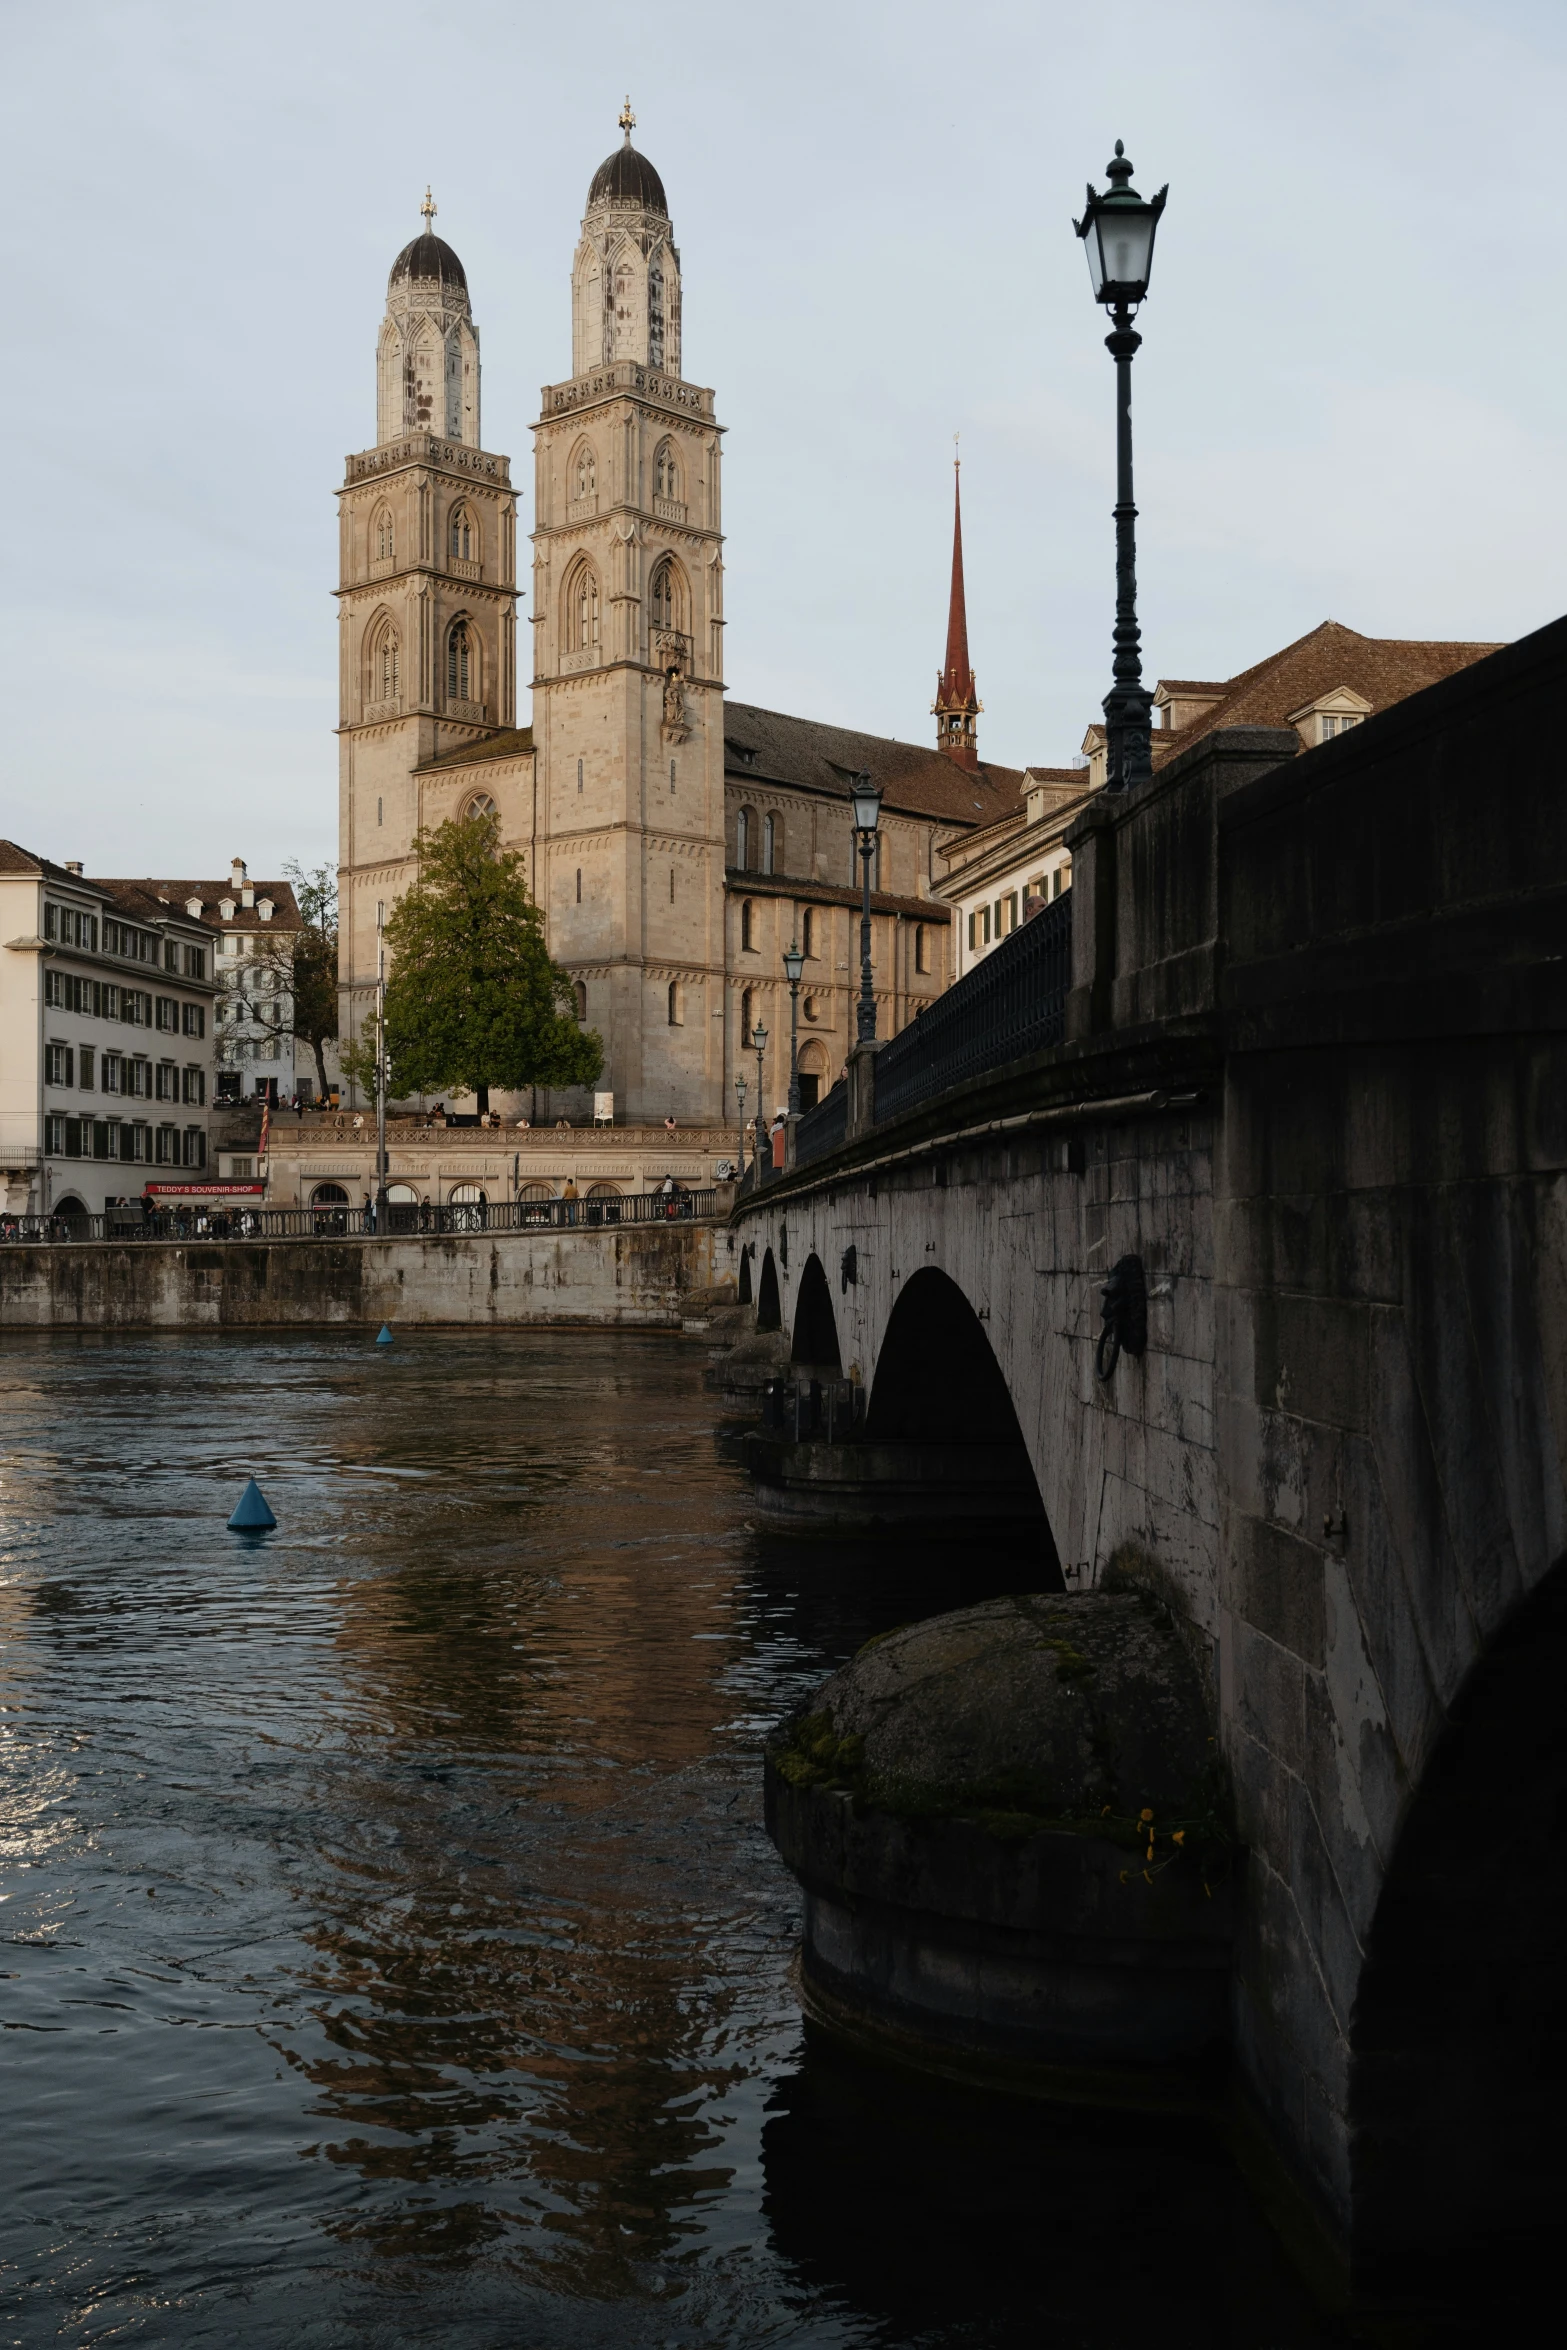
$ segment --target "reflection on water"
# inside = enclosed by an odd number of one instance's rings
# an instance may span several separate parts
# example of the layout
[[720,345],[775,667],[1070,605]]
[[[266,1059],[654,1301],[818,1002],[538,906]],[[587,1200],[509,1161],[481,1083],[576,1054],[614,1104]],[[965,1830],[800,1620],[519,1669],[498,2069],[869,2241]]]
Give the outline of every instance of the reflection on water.
[[[803,2046],[789,1981],[798,1903],[760,1828],[758,1750],[770,1722],[872,1631],[1014,1582],[1006,1562],[766,1545],[747,1527],[744,1479],[714,1443],[698,1353],[662,1337],[488,1334],[400,1339],[8,1339],[0,1349],[0,1982],[5,2128],[0,2137],[0,2342],[512,2345],[1123,2345],[1192,2325],[1211,2342],[1325,2341],[1219,2156],[1193,2135],[1101,2128],[910,2085]],[[253,1470],[280,1517],[275,1536],[229,1537],[222,1521]]]

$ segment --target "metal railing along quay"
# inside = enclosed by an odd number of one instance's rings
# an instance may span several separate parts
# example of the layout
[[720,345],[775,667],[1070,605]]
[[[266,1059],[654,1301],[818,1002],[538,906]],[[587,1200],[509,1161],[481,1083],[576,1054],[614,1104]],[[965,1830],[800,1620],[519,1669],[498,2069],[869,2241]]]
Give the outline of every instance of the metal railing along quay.
[[403,1237],[606,1227],[708,1219],[715,1214],[716,1191],[683,1189],[669,1196],[659,1190],[627,1196],[499,1202],[389,1203],[380,1219],[374,1209],[334,1206],[275,1208],[196,1202],[172,1208],[144,1208],[139,1202],[88,1215],[0,1215],[0,1243],[148,1242]]

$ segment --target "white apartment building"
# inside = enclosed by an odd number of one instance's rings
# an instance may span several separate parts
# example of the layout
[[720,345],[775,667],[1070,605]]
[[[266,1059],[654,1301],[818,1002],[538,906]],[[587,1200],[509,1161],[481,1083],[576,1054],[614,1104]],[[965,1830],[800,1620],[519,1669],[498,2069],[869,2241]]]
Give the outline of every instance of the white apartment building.
[[0,840],[0,1171],[7,1213],[100,1213],[108,1203],[140,1197],[150,1185],[202,1178],[208,1161],[208,1113],[213,1091],[213,936],[208,926],[179,906],[165,904],[142,882],[88,879],[79,864],[57,864]]
[[210,926],[214,933],[216,1098],[227,1103],[260,1096],[276,1103],[293,1100],[297,1077],[307,1079],[312,1093],[317,1089],[314,1056],[309,1046],[298,1046],[292,1032],[292,947],[305,926],[291,884],[283,880],[252,881],[245,859],[234,858],[227,881],[162,879],[141,884],[160,899]]
[[1020,805],[999,820],[949,841],[936,852],[947,868],[937,891],[954,909],[953,977],[961,977],[1025,920],[1032,902],[1054,899],[1071,885],[1071,857],[1063,838],[1092,793],[1087,767],[1074,769],[1029,768],[1024,772]]

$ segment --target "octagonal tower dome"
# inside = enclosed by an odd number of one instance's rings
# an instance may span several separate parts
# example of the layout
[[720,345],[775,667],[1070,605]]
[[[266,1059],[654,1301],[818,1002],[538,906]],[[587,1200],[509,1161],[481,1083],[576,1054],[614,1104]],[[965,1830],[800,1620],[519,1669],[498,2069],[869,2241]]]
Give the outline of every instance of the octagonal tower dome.
[[428,186],[422,207],[425,229],[400,250],[389,274],[386,312],[378,343],[377,443],[382,446],[416,430],[475,446],[480,445],[480,349],[463,265],[452,247],[432,232],[436,208]]
[[579,377],[606,363],[627,359],[678,375],[681,367],[680,265],[663,184],[655,167],[630,144],[635,121],[628,98],[620,116],[623,143],[600,165],[591,182],[573,272],[573,373]]

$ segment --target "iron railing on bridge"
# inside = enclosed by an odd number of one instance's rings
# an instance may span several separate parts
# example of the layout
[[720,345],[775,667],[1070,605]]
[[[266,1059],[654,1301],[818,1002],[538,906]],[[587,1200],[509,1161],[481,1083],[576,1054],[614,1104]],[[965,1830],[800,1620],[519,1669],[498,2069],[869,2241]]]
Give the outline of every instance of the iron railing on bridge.
[[1071,891],[1067,890],[1000,944],[982,962],[922,1012],[881,1050],[875,1061],[876,1114],[878,1125],[966,1080],[1063,1041],[1066,997],[1071,977]]
[[794,1140],[795,1164],[802,1165],[826,1155],[842,1145],[847,1135],[848,1087],[841,1079],[812,1110],[802,1114],[796,1127]]
[[93,1241],[198,1241],[400,1237],[616,1226],[709,1218],[716,1212],[712,1188],[667,1194],[657,1190],[641,1194],[507,1202],[389,1203],[379,1221],[375,1210],[337,1205],[285,1209],[196,1202],[174,1207],[144,1208],[139,1202],[94,1214],[0,1216],[0,1243],[79,1243]]

